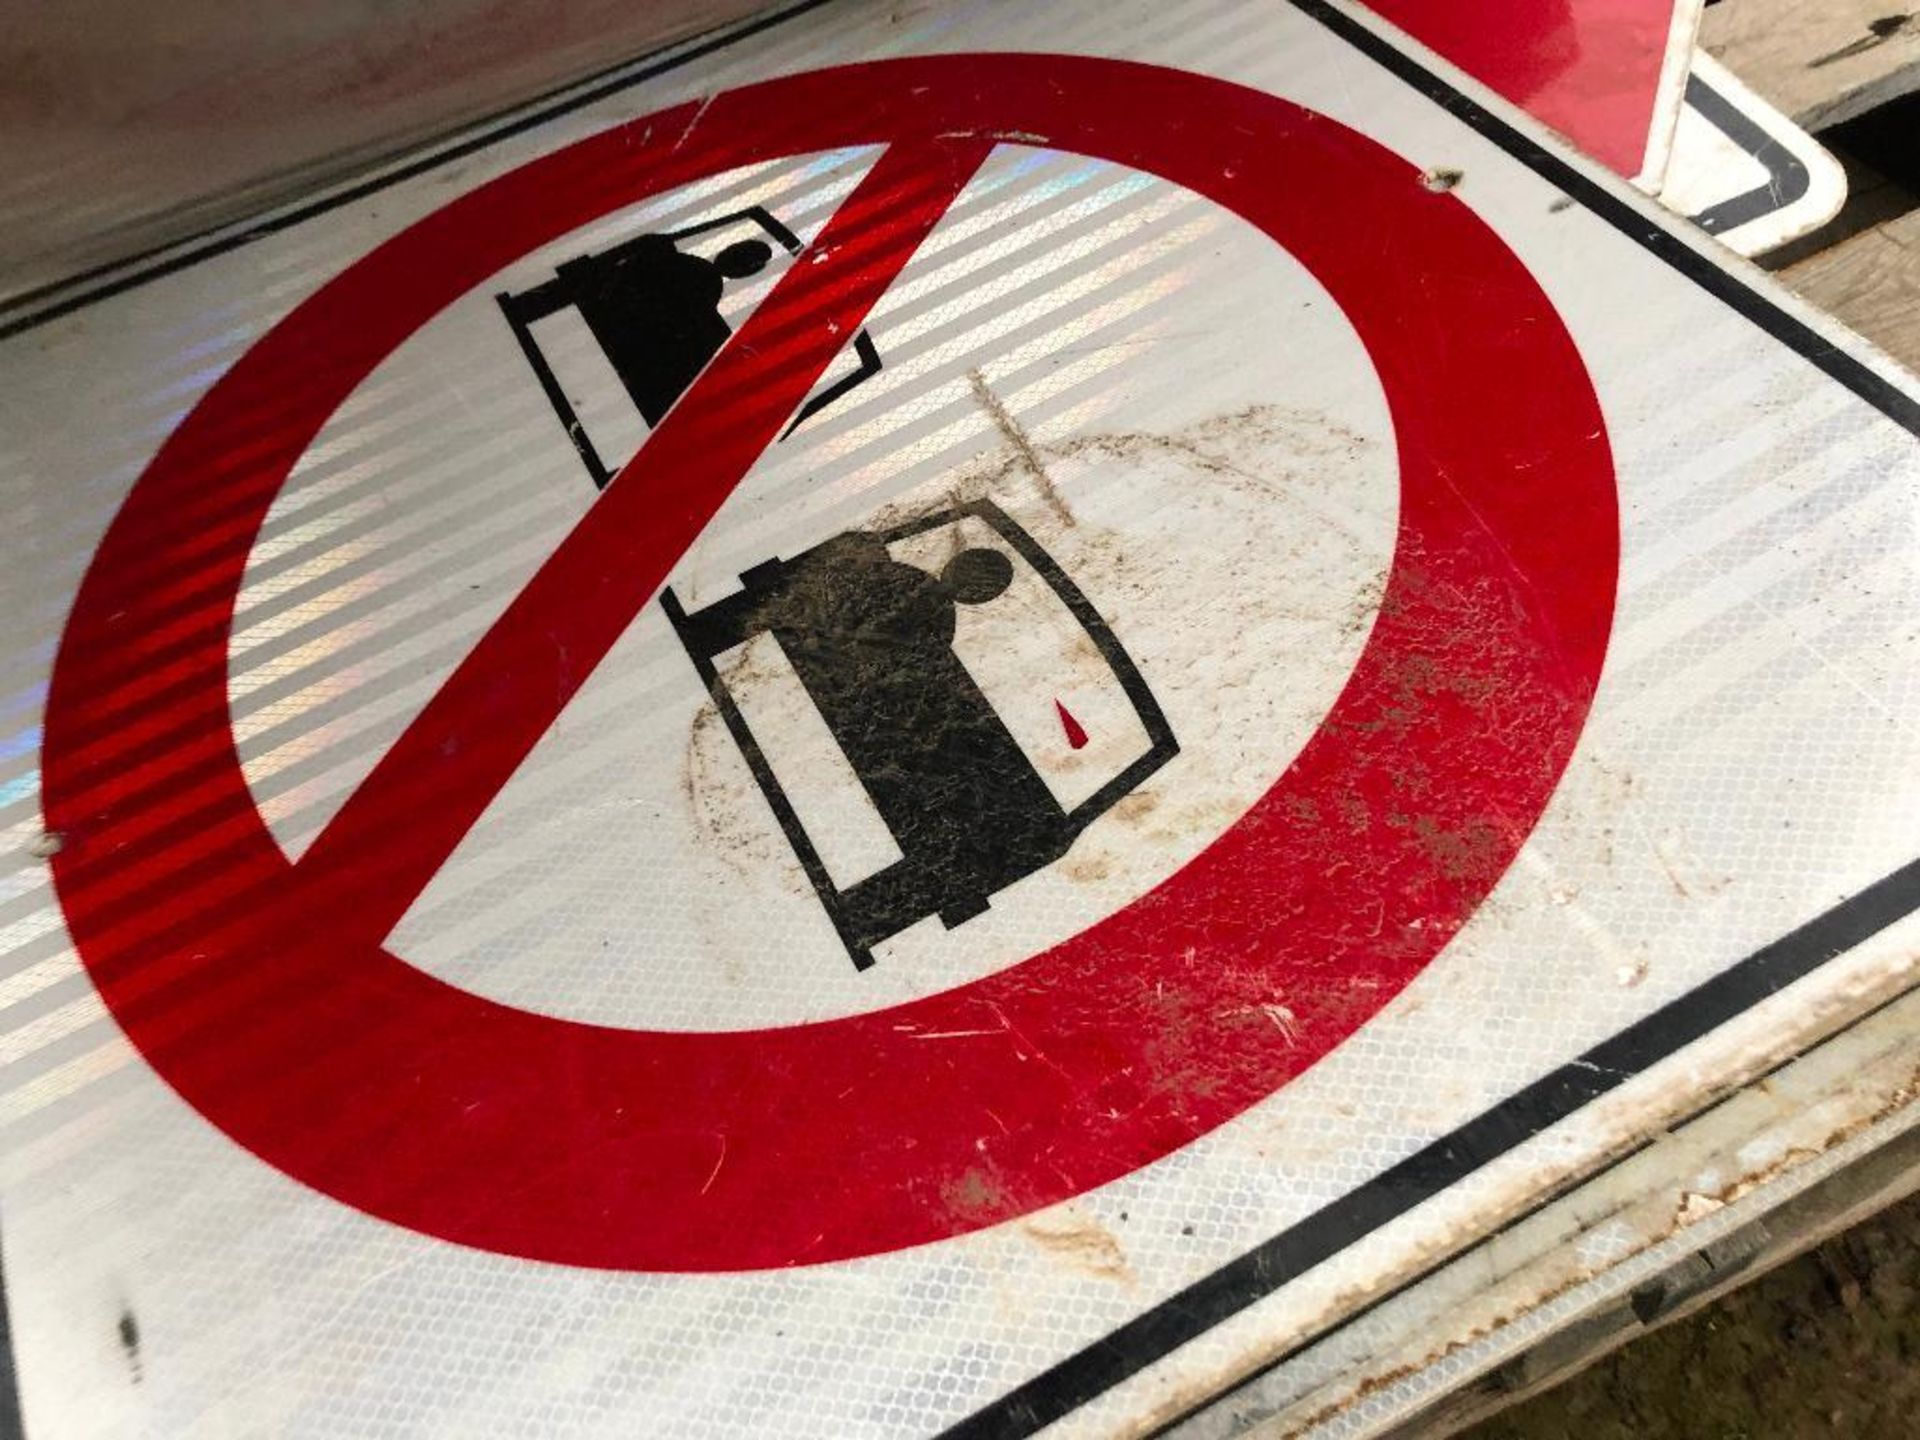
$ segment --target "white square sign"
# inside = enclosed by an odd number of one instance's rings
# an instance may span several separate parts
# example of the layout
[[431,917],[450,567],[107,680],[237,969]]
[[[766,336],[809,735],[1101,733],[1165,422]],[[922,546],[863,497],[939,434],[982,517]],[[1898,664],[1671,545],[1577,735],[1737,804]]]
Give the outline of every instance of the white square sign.
[[34,1440],[113,1435],[1000,1436],[1145,1433],[1292,1351],[1665,1122],[1902,985],[1920,934],[1920,403],[1894,369],[1361,15],[1317,2],[796,7],[652,60],[347,189],[15,308],[0,346],[6,631],[0,1238],[18,1410]]

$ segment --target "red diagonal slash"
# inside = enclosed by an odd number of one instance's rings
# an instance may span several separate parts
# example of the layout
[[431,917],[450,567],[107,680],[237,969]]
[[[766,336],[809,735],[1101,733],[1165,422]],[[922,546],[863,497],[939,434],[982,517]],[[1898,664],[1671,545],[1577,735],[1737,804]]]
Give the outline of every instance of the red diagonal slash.
[[991,140],[958,138],[891,145],[783,277],[312,844],[298,866],[302,906],[327,905],[351,894],[350,923],[361,937],[378,942],[393,928],[753,464],[779,433],[991,151]]

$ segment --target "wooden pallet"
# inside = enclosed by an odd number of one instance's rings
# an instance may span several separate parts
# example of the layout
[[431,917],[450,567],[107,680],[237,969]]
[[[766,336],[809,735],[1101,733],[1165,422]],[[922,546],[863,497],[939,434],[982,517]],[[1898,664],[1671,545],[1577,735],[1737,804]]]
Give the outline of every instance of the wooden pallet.
[[1920,369],[1920,211],[1911,211],[1899,218],[1868,229],[1784,270],[1781,277],[1801,294],[1837,316],[1911,368]]
[[1803,126],[1814,131],[1838,124],[1920,88],[1920,14],[1907,13],[1887,0],[1722,0],[1706,9],[1700,32],[1700,43],[1737,75]]
[[[1706,10],[1700,43],[1753,89],[1810,130],[1826,130],[1920,91],[1920,15],[1876,0],[1723,0]],[[1835,223],[1776,260],[1783,281],[1914,369],[1920,370],[1920,210],[1910,189],[1868,169],[1849,164],[1852,193],[1847,208]]]

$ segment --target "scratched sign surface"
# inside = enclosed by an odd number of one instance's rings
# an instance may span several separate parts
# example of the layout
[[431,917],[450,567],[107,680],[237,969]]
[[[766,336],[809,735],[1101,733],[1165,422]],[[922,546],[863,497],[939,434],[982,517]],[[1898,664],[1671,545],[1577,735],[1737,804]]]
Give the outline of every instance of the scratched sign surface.
[[[10,672],[0,1234],[20,1405],[32,1434],[1102,1434],[1151,1428],[1351,1311],[1735,1075],[1730,1053],[1781,1053],[1900,977],[1919,889],[1916,403],[1879,362],[1762,294],[1536,133],[1475,109],[1344,11],[1217,3],[1129,8],[803,6],[668,56],[357,188],[14,314],[1,350]],[[1626,1126],[1588,1107],[1648,1082]]]

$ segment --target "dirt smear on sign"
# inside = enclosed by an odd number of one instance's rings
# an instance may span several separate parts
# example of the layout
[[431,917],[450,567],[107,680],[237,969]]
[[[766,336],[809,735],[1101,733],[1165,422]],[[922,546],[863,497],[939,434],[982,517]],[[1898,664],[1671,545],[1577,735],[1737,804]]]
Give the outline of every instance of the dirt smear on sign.
[[1064,526],[1071,527],[1077,523],[1048,472],[1045,464],[1026,432],[994,393],[978,367],[968,370],[968,380],[974,396],[1036,483],[1040,493],[1057,520]]
[[1085,1274],[1130,1285],[1136,1283],[1136,1277],[1118,1240],[1109,1229],[1091,1216],[1068,1210],[1032,1218],[1020,1224],[1021,1233],[1050,1256]]
[[[1318,411],[1272,404],[1251,405],[1168,430],[1096,430],[1046,444],[1021,425],[977,369],[967,376],[975,398],[1005,442],[912,494],[877,507],[859,526],[874,531],[905,527],[986,501],[1008,505],[1044,547],[1067,540],[1074,581],[1108,619],[1144,608],[1165,588],[1165,578],[1139,544],[1070,502],[1075,481],[1093,469],[1109,482],[1137,467],[1153,467],[1162,486],[1193,497],[1207,523],[1219,530],[1244,565],[1244,551],[1265,542],[1247,534],[1246,516],[1276,514],[1274,534],[1299,533],[1303,549],[1326,541],[1328,523],[1344,532],[1340,517],[1325,511],[1325,481],[1378,444]],[[744,767],[719,750],[731,744],[725,726],[709,704],[696,715],[687,738],[680,788],[699,832],[730,870],[765,877],[769,863],[782,868],[785,888],[807,889],[805,878],[763,810]],[[1071,881],[1099,886],[1117,873],[1111,846],[1123,834],[1134,842],[1186,844],[1197,834],[1215,835],[1238,819],[1246,805],[1175,793],[1150,781],[1115,807],[1113,828],[1081,836],[1061,873]],[[1243,634],[1283,622],[1304,646],[1351,644],[1373,622],[1386,584],[1382,570],[1324,607],[1304,607],[1274,586],[1248,585],[1232,622]],[[1255,683],[1259,657],[1249,654],[1203,656],[1225,690]],[[1260,550],[1259,565],[1286,566],[1299,559],[1284,546]],[[1197,756],[1209,747],[1207,733],[1186,733],[1182,746]],[[1358,533],[1344,533],[1344,542],[1358,549],[1368,544]],[[957,526],[949,537],[956,550],[965,542]]]

